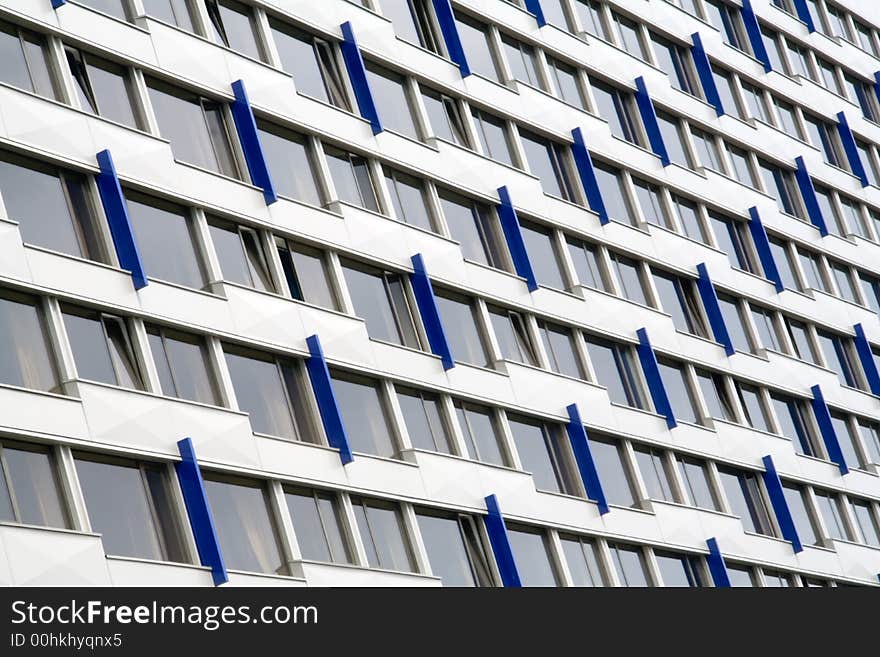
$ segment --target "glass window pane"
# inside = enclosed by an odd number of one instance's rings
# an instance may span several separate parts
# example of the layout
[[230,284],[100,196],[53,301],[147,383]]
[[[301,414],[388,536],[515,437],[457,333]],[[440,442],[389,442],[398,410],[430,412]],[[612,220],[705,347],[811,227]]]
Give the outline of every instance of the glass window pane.
[[207,0],[206,5],[211,24],[214,40],[230,48],[255,59],[260,59],[260,49],[257,41],[255,20],[252,11],[248,6],[233,0]]
[[225,280],[237,283],[263,291],[274,291],[268,269],[269,267],[259,234],[252,229],[219,222],[209,218],[209,230],[212,242]]
[[498,435],[492,413],[490,409],[455,401],[456,414],[468,452],[469,457],[480,461],[497,465],[505,465],[505,459],[502,453]]
[[276,240],[279,255],[291,297],[295,299],[330,309],[336,309],[337,305],[333,291],[330,285],[328,272],[323,254],[316,249],[291,243],[283,240]]
[[651,586],[648,576],[644,556],[641,548],[610,543],[609,548],[612,558],[621,586],[628,587],[647,587]]
[[623,186],[623,180],[619,171],[601,163],[596,163],[594,168],[601,195],[609,218],[633,225],[636,223],[629,206]]
[[92,380],[117,385],[117,380],[109,350],[108,343],[100,313],[87,311],[68,307],[62,309],[65,327],[75,359],[78,378]]
[[353,302],[356,315],[364,319],[370,338],[418,348],[419,344],[409,307],[405,295],[394,295],[395,287],[401,287],[400,276],[370,268],[344,259],[341,264],[346,282]]
[[665,587],[698,587],[702,586],[696,558],[685,555],[667,552],[655,551],[655,556],[661,579]]
[[588,337],[587,342],[589,357],[595,372],[598,384],[606,387],[612,403],[617,403],[642,408],[646,407],[641,392],[641,388],[635,368],[631,352],[628,348],[596,338]]
[[351,556],[342,526],[341,516],[336,497],[328,493],[299,489],[285,490],[285,497],[301,554],[305,560],[339,563],[351,563]]
[[444,586],[455,587],[471,587],[486,584],[477,580],[461,527],[459,519],[425,512],[418,512],[416,516],[421,534],[427,552],[432,575],[440,577]]
[[573,585],[579,587],[602,587],[604,583],[598,561],[595,544],[591,541],[585,539],[572,537],[571,538],[561,537],[561,544]]
[[324,146],[327,162],[339,200],[348,203],[376,212],[379,210],[372,179],[366,159],[358,155],[350,154],[335,148]]
[[589,437],[590,448],[596,468],[602,482],[605,495],[609,504],[628,507],[635,505],[636,501],[630,478],[624,465],[622,449],[618,443]]
[[575,489],[567,469],[568,464],[564,459],[564,453],[558,431],[540,422],[512,416],[508,419],[515,446],[524,470],[531,473],[538,490],[575,494]]
[[458,101],[453,98],[427,87],[420,85],[424,107],[434,136],[467,148],[471,146]]
[[209,473],[203,473],[205,489],[226,566],[231,569],[285,575],[286,568],[283,562],[273,522],[269,513],[266,494],[262,486],[255,482],[242,482],[233,483]]
[[544,533],[536,530],[508,526],[508,537],[522,585],[528,587],[558,586],[554,570],[550,560],[548,542]]
[[519,313],[489,306],[489,314],[493,329],[499,345],[501,355],[503,359],[537,366],[537,360],[529,333],[526,327],[525,318]]
[[366,550],[370,567],[408,572],[413,570],[413,562],[401,515],[397,506],[384,502],[363,500],[359,498],[353,498],[352,502],[359,531]]
[[595,289],[606,290],[605,281],[599,264],[597,248],[593,245],[577,241],[571,239],[567,239],[567,244],[578,278],[578,284]]
[[707,509],[719,510],[718,504],[709,481],[709,475],[706,464],[698,460],[682,456],[676,456],[677,462],[691,502],[695,507]]
[[531,265],[540,284],[553,288],[562,290],[566,288],[560,263],[557,257],[552,233],[547,229],[533,224],[521,223],[521,230]]
[[433,230],[431,219],[427,204],[423,182],[417,178],[385,167],[384,172],[386,182],[393,205],[396,218],[405,223],[419,227],[429,231]]
[[637,447],[634,451],[638,467],[643,479],[650,499],[670,502],[674,502],[675,498],[662,452],[648,447]]
[[755,386],[745,384],[737,383],[737,388],[746,418],[748,424],[753,428],[767,432],[771,431],[769,423],[761,397],[760,389]]
[[487,26],[460,13],[455,11],[455,19],[457,31],[470,68],[475,73],[496,81],[501,81],[493,58],[489,40],[489,31]]
[[316,173],[309,155],[308,142],[305,136],[286,130],[279,129],[261,121],[257,123],[260,143],[267,161],[268,167],[272,173],[272,180],[278,194],[289,197],[307,204],[317,206],[322,204],[321,194],[318,187]]
[[477,322],[473,301],[451,297],[442,292],[436,292],[436,301],[452,354],[456,362],[466,363],[482,367],[486,367],[491,365]]
[[545,322],[540,322],[539,327],[541,336],[551,369],[555,372],[576,378],[584,378],[574,342],[575,338],[571,330],[560,326],[555,326]]
[[647,307],[648,303],[641,272],[641,268],[638,262],[613,252],[610,252],[610,259],[617,274],[620,290],[624,298]]
[[416,127],[405,86],[405,77],[367,61],[365,67],[367,78],[372,94],[378,105],[377,109],[380,115],[383,125],[389,129],[395,131],[412,138],[418,138]]
[[451,454],[449,437],[442,415],[440,398],[436,394],[398,387],[396,389],[399,404],[410,441],[414,448]]
[[377,382],[369,379],[331,372],[333,387],[344,425],[348,428],[349,440],[353,451],[389,458],[396,456],[397,450],[392,439],[388,420]]
[[8,481],[15,499],[18,514],[17,521],[24,524],[54,527],[67,527],[66,513],[60,487],[56,475],[54,460],[48,451],[42,448],[21,445],[20,447],[4,444],[2,448],[2,456],[7,468]]
[[148,327],[149,344],[159,375],[163,395],[210,404],[216,404],[217,398],[213,380],[208,368],[208,359],[207,350],[203,340],[195,336]]
[[10,344],[15,345],[14,349],[8,348],[0,349],[0,383],[45,391],[52,391],[59,385],[51,350],[45,330],[43,317],[34,300],[22,295],[0,291],[0,332]]
[[438,193],[442,210],[452,238],[459,242],[465,258],[500,269],[504,269],[503,248],[496,232],[494,217],[486,207],[467,198],[440,188]]
[[513,166],[513,157],[505,120],[473,107],[472,112],[475,127],[484,155],[509,166]]
[[697,423],[700,419],[694,404],[683,365],[661,360],[658,364],[665,389],[671,405],[675,418],[682,421],[693,423]]

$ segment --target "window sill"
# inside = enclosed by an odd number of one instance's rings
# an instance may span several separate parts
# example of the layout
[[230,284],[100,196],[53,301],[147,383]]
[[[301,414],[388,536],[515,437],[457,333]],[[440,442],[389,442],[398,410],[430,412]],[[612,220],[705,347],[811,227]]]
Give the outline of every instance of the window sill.
[[833,546],[837,543],[841,543],[846,545],[855,546],[880,552],[880,546],[863,543],[857,541],[846,539],[831,538],[826,540],[832,547],[824,548],[836,552],[836,550]]
[[[130,277],[131,272],[117,266],[60,251],[55,250],[28,242],[22,242],[22,246],[26,249],[30,249],[80,263],[95,266],[115,272]],[[20,225],[18,221],[9,219],[8,222],[18,226]]]
[[[56,399],[70,401],[80,404],[82,403],[79,398],[61,393],[29,388],[6,383],[0,383],[0,390],[9,390],[34,394]],[[61,386],[60,382],[58,385]]]
[[441,578],[434,576],[412,571],[400,571],[387,569],[375,568],[358,564],[322,561],[306,559],[302,559],[294,562],[302,564],[361,571],[368,573],[384,573],[396,575],[420,578],[428,580],[435,580],[439,581]]
[[374,136],[375,139],[380,139],[382,135],[391,135],[428,150],[432,152],[432,154],[436,154],[437,150],[433,148],[419,137],[418,134],[414,135],[409,135],[389,127],[383,126],[383,130]]
[[146,34],[150,34],[148,30],[124,19],[122,19],[84,4],[77,2],[77,0],[68,0],[70,4],[77,6],[81,9],[97,15],[102,16],[119,24],[124,25],[137,30]]
[[0,523],[0,527],[16,529],[18,528],[30,530],[34,530],[60,534],[73,535],[89,537],[100,539],[102,534],[91,532],[87,532],[69,528],[28,524],[2,520]]
[[249,577],[253,577],[286,581],[305,582],[305,578],[301,577],[282,574],[268,573],[235,569],[228,569],[228,574],[240,575]]
[[[204,296],[210,298],[220,301],[227,301],[225,297],[214,292],[203,289],[191,287],[180,283],[165,280],[149,276],[147,276],[148,282],[155,283]],[[205,286],[210,285],[206,283]],[[143,292],[138,291],[139,294]]]
[[714,509],[709,509],[679,502],[662,500],[651,499],[647,501],[652,505],[669,506],[669,507],[683,509],[691,511],[697,511],[707,513],[718,516],[727,517],[735,517],[724,512]]
[[125,555],[107,554],[105,552],[105,556],[108,560],[135,563],[139,563],[152,565],[178,567],[208,572],[211,570],[209,566],[204,566],[187,562],[181,562],[159,559],[152,559]]
[[440,452],[413,447],[403,452],[419,452],[428,454],[461,462],[502,471],[530,476],[529,474],[507,465],[480,461],[467,456]]
[[[405,345],[385,340],[374,338],[368,336],[369,340],[376,343],[403,350],[410,353],[428,357],[439,361],[441,357],[429,351],[425,351],[422,347],[412,347]],[[347,316],[354,319],[362,319],[357,317]]]
[[[418,469],[418,465],[407,461],[400,457],[395,456],[393,457],[373,454],[352,450],[352,453],[355,457],[355,461],[358,458],[373,460],[381,462],[404,466],[408,468],[414,468]],[[397,450],[397,454],[401,454],[401,450]],[[336,451],[335,448],[330,448]]]
[[[172,156],[175,164],[183,166],[205,173],[212,175],[227,181],[232,182],[257,192],[262,198],[263,190],[255,185],[242,179],[209,169],[202,166],[184,161],[177,158],[174,154],[172,149]],[[160,137],[170,145],[171,141]]]

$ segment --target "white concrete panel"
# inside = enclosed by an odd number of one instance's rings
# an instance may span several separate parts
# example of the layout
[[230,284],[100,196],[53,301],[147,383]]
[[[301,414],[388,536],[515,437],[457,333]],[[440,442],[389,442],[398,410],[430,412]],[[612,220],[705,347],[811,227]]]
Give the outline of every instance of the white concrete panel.
[[19,526],[1,525],[0,530],[0,544],[5,553],[16,586],[106,586],[111,584],[100,536],[65,531]]

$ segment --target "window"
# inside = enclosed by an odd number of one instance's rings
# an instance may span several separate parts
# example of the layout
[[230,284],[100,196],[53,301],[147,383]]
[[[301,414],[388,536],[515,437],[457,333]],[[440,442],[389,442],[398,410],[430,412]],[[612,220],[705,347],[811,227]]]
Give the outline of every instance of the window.
[[549,548],[549,542],[545,533],[539,529],[517,525],[508,524],[508,538],[522,586],[527,587],[537,587],[558,586],[558,581],[550,557]]
[[[7,343],[7,347],[0,351],[0,383],[15,386],[44,391],[58,391],[59,382],[42,312],[37,299],[12,291],[0,290],[0,335],[4,336]],[[14,349],[8,347],[14,345]]]
[[706,0],[705,7],[708,19],[712,25],[720,30],[726,43],[744,52],[749,53],[748,42],[739,8],[734,7],[719,0]]
[[766,27],[761,26],[761,37],[763,41],[772,70],[782,73],[786,70],[782,62],[782,54],[780,46],[778,33]]
[[590,436],[588,440],[595,465],[603,484],[603,490],[609,504],[625,507],[635,506],[637,500],[633,485],[624,461],[624,457],[622,447],[617,440],[601,439]]
[[289,439],[316,442],[309,429],[308,423],[309,413],[305,392],[297,365],[291,361],[263,353],[258,353],[229,345],[224,345],[224,353],[239,409],[249,414],[251,426],[255,432]]
[[723,375],[705,370],[696,369],[696,378],[704,399],[710,418],[732,421],[736,420],[733,404],[727,391]]
[[789,588],[794,586],[791,576],[783,572],[763,570],[765,587],[778,588]]
[[841,384],[850,387],[859,387],[856,375],[855,361],[851,352],[850,340],[821,330],[817,334],[819,343],[824,354],[825,362],[828,367],[837,373]]
[[0,444],[0,521],[31,525],[63,528],[68,526],[67,512],[63,499],[54,456],[48,447],[4,440]]
[[203,472],[204,485],[220,546],[226,566],[230,569],[284,575],[286,570],[270,508],[268,496],[263,485],[257,481],[228,477],[213,473]]
[[451,350],[456,362],[460,362],[483,367],[491,365],[490,358],[480,330],[476,314],[477,309],[474,301],[440,290],[435,292],[437,305]]
[[80,107],[86,111],[132,127],[140,127],[130,86],[129,73],[125,67],[68,46],[64,50],[72,76]]
[[414,318],[403,276],[399,274],[375,269],[349,260],[342,260],[341,265],[354,307],[355,314],[365,320],[368,334],[371,338],[418,349],[420,344]]
[[256,20],[252,9],[247,5],[231,0],[205,0],[205,7],[210,20],[207,26],[210,36],[216,42],[255,59],[261,59],[261,51],[256,32]]
[[388,458],[396,457],[398,451],[391,434],[391,427],[379,382],[365,377],[331,370],[332,385],[343,422],[353,451]]
[[518,41],[502,32],[501,41],[514,80],[539,88],[544,88],[539,76],[536,55],[533,47]]
[[741,119],[745,119],[746,117],[737,99],[735,94],[732,74],[728,71],[719,67],[713,65],[711,68],[714,82],[724,111]]
[[815,364],[819,364],[819,360],[812,341],[810,337],[807,325],[796,320],[785,318],[786,322],[786,327],[791,340],[795,356],[800,359]]
[[614,543],[608,543],[609,550],[621,586],[628,587],[647,587],[652,586],[648,574],[645,560],[642,548]]
[[578,79],[578,72],[577,68],[548,55],[546,57],[549,73],[555,85],[557,95],[564,102],[580,109],[587,109]]
[[90,7],[96,10],[107,14],[123,21],[127,21],[129,17],[126,9],[126,5],[123,0],[80,0],[80,3]]
[[377,103],[384,127],[414,139],[418,136],[404,76],[369,61],[365,61],[365,68],[368,82],[373,97]]
[[330,42],[270,17],[269,25],[279,57],[282,68],[293,75],[297,91],[347,111],[352,110],[348,96],[336,49]]
[[260,235],[255,229],[208,217],[210,236],[216,253],[224,280],[242,285],[262,291],[274,292],[275,288],[269,270],[269,264]]
[[591,540],[583,537],[571,536],[562,536],[560,540],[564,556],[573,585],[579,587],[601,587],[605,585],[598,559],[596,544]]
[[654,270],[653,276],[661,307],[666,312],[672,316],[673,322],[677,330],[693,334],[708,339],[708,334],[701,313],[700,307],[694,289],[694,281]]
[[691,95],[700,97],[699,88],[696,84],[689,53],[685,47],[671,42],[653,33],[651,37],[658,66],[668,75],[673,86]]
[[662,227],[669,227],[668,217],[664,206],[661,188],[654,184],[633,177],[633,184],[635,191],[636,197],[641,208],[642,216],[647,223]]
[[612,402],[643,409],[647,409],[647,403],[642,393],[642,389],[631,348],[599,338],[588,336],[587,341],[588,354],[596,377],[596,383],[605,387]]
[[844,93],[840,85],[835,66],[830,62],[817,55],[816,60],[819,76],[819,83],[832,92],[842,96]]
[[583,380],[584,376],[574,342],[576,338],[571,329],[541,320],[538,324],[538,329],[551,370],[557,373]]
[[160,20],[190,32],[194,32],[193,16],[191,8],[187,0],[143,0],[146,15],[155,19]]
[[662,111],[657,112],[658,125],[665,148],[670,162],[686,167],[690,167],[690,162],[680,125],[679,119]]
[[620,221],[635,226],[637,222],[628,202],[624,184],[624,179],[621,171],[605,164],[597,162],[593,166],[602,199],[609,219]]
[[505,252],[495,218],[488,206],[441,188],[438,191],[440,203],[451,237],[460,243],[464,258],[499,269],[505,269]]
[[782,492],[785,497],[785,502],[798,535],[804,545],[812,545],[821,544],[815,522],[807,509],[806,491],[794,484],[786,482],[782,486]]
[[490,306],[488,310],[490,318],[499,346],[502,359],[537,366],[538,362],[536,352],[529,333],[526,317],[515,311]]
[[749,152],[727,142],[726,146],[730,161],[734,178],[739,182],[745,185],[757,189],[757,185],[750,162]]
[[586,32],[601,39],[605,39],[606,37],[601,16],[601,5],[595,0],[575,0],[575,9],[580,19],[581,24]]
[[698,557],[684,554],[661,551],[655,551],[655,557],[662,583],[666,587],[703,587],[703,578],[701,572],[702,567]]
[[420,84],[423,103],[427,114],[428,121],[433,132],[433,136],[466,148],[472,148],[461,110],[459,101],[445,94]]
[[800,45],[792,42],[787,38],[783,40],[787,49],[788,72],[790,76],[801,76],[815,81],[809,61],[808,49]]
[[161,387],[161,393],[168,396],[209,404],[216,404],[218,399],[213,377],[209,369],[208,351],[204,339],[197,336],[148,325],[147,330],[149,344],[156,367]]
[[447,454],[451,454],[450,437],[444,417],[440,396],[434,393],[396,386],[396,394],[410,442],[414,448]]
[[837,285],[841,298],[852,303],[858,303],[856,288],[853,280],[851,271],[849,267],[841,263],[833,261],[829,261],[830,270]]
[[143,381],[126,321],[119,317],[85,309],[62,304],[61,308],[68,338],[74,356],[78,377],[128,388],[143,389]]
[[880,464],[880,424],[867,419],[859,418],[858,423],[859,431],[863,441],[863,445],[869,461],[876,464]]
[[815,440],[810,419],[807,402],[774,392],[769,395],[775,411],[780,434],[791,440],[797,452],[805,455],[819,457],[819,453],[815,446]]
[[53,167],[0,150],[0,193],[9,219],[18,223],[23,242],[62,252],[66,254],[98,261],[105,261],[104,251],[97,229],[94,210],[85,176]]
[[859,105],[865,118],[876,123],[880,120],[880,108],[877,97],[874,92],[872,84],[854,76],[848,73],[844,73],[844,81],[849,99]]
[[455,411],[468,453],[468,457],[479,461],[496,465],[506,465],[506,461],[501,448],[496,424],[492,412],[489,408],[461,401],[455,401]]
[[794,106],[774,97],[774,103],[776,107],[781,129],[788,134],[798,139],[802,139],[802,132],[800,126],[797,120]]
[[205,285],[205,279],[195,245],[189,213],[186,209],[136,192],[126,191],[125,195],[132,227],[145,269],[157,279],[193,288],[200,289]]
[[415,570],[411,549],[404,527],[402,515],[398,505],[386,501],[374,500],[352,497],[352,503],[357,524],[367,554],[369,567],[374,568],[410,572]]
[[169,140],[174,156],[184,162],[228,176],[238,178],[240,174],[234,157],[223,104],[176,88],[152,78],[147,78],[147,84],[149,96],[156,118],[161,136]]
[[566,441],[561,432],[561,427],[536,420],[515,416],[509,416],[508,420],[513,438],[523,469],[532,474],[537,489],[577,496],[578,492],[572,473],[571,457]]
[[878,52],[874,37],[874,32],[871,27],[854,19],[853,23],[855,27],[856,35],[858,39],[858,44],[864,51],[877,56]]
[[566,243],[573,262],[578,279],[578,283],[583,286],[600,290],[607,291],[607,286],[599,261],[598,249],[594,245],[571,238],[566,238]]
[[568,155],[569,151],[567,145],[562,145],[530,132],[520,129],[521,140],[528,164],[531,173],[540,179],[543,190],[548,194],[559,197],[570,202],[576,201],[572,180],[569,174]]
[[687,374],[684,364],[664,359],[658,359],[658,363],[665,390],[669,399],[675,419],[691,423],[696,423],[700,421],[699,415],[688,380]]
[[396,34],[403,39],[419,45],[437,54],[442,54],[439,39],[434,27],[433,17],[428,0],[381,0],[382,14],[391,20]]
[[814,116],[804,113],[804,120],[811,143],[823,152],[826,162],[834,166],[848,170],[849,167],[842,155],[842,146],[839,141],[839,137],[836,127]]
[[691,503],[698,508],[714,510],[719,510],[719,506],[710,481],[710,477],[707,465],[701,461],[688,457],[677,455],[676,459],[683,482]]
[[492,578],[483,544],[474,521],[470,516],[449,514],[432,510],[417,510],[416,515],[419,528],[427,553],[432,574],[440,577],[444,586],[459,587],[485,587],[492,586]]
[[866,304],[864,304],[876,313],[880,314],[880,280],[864,272],[859,271],[858,278]]
[[713,227],[717,245],[728,257],[729,262],[734,267],[755,274],[760,273],[751,250],[751,241],[747,224],[742,221],[728,217],[716,211],[709,210],[708,215],[710,222]]
[[761,486],[757,474],[728,468],[718,468],[719,476],[727,498],[732,513],[740,517],[746,531],[772,536],[775,535],[768,508],[765,503]]
[[639,446],[634,448],[635,459],[642,476],[650,499],[671,502],[676,501],[664,453],[656,449],[646,446]]
[[774,311],[759,307],[753,304],[751,307],[751,314],[758,338],[763,348],[781,353],[782,349],[779,340]]
[[673,206],[675,209],[685,236],[693,240],[705,243],[707,242],[699,211],[698,205],[694,202],[677,195],[672,195]]
[[333,563],[352,563],[352,557],[343,526],[342,516],[337,496],[327,492],[295,487],[285,488],[285,500],[292,520],[294,531],[302,558],[306,560]]
[[646,54],[639,33],[639,24],[635,21],[623,16],[612,10],[611,13],[611,29],[617,41],[617,45],[635,57],[644,60],[646,59]]
[[750,341],[743,320],[743,316],[741,312],[739,301],[732,297],[722,294],[718,295],[719,308],[730,338],[735,350],[745,352],[749,352],[751,348]]
[[756,386],[739,382],[736,382],[736,390],[742,406],[746,422],[750,427],[766,432],[771,432],[770,423],[762,396],[761,389]]
[[596,104],[596,112],[608,122],[613,135],[637,145],[644,145],[640,130],[634,105],[634,100],[631,92],[624,91],[591,77],[590,82]]
[[718,148],[715,136],[709,133],[691,126],[690,130],[696,152],[697,158],[703,167],[719,172],[724,173],[724,168],[721,164],[721,157]]
[[789,289],[794,290],[799,288],[794,272],[794,268],[790,252],[786,243],[779,239],[774,237],[770,237],[769,242],[771,254],[775,263],[782,283],[785,289]]
[[380,212],[371,172],[366,157],[346,152],[336,148],[325,145],[324,149],[326,156],[327,162],[336,191],[339,200],[375,212]]
[[[767,97],[766,92],[761,88],[742,81],[741,85],[749,116],[768,124],[772,124],[767,105]],[[788,134],[797,135],[796,131]]]
[[796,250],[798,254],[805,277],[806,289],[812,289],[830,293],[830,287],[824,274],[824,268],[822,262],[821,257],[818,253],[798,247]]
[[830,492],[815,490],[815,496],[816,504],[823,519],[828,538],[835,540],[850,541],[850,537],[842,516],[840,505],[840,499],[838,495]]
[[513,151],[508,133],[507,125],[505,120],[478,109],[472,107],[472,114],[477,135],[484,155],[496,161],[510,166],[514,166]]
[[861,469],[864,465],[859,455],[858,444],[860,440],[859,434],[855,430],[855,425],[851,423],[849,417],[844,414],[831,410],[831,419],[835,434],[845,461],[852,468],[857,469]]
[[384,175],[397,219],[406,223],[431,231],[433,230],[431,216],[427,206],[426,191],[422,180],[404,173],[384,167]]
[[303,135],[261,121],[257,121],[259,139],[269,168],[272,173],[272,180],[278,194],[312,205],[318,206],[322,204],[322,193],[319,188],[318,179],[307,137]]
[[759,158],[759,167],[764,184],[765,191],[776,200],[780,210],[785,213],[800,218],[805,218],[800,204],[800,198],[794,178],[794,173],[790,170],[768,162]]
[[13,86],[43,96],[55,99],[57,94],[49,63],[49,51],[44,37],[4,21],[0,21],[0,60],[3,64],[0,68],[0,80]]
[[550,229],[534,224],[521,221],[520,228],[532,268],[540,284],[553,288],[561,290],[566,288],[560,263],[556,253],[554,237]]
[[329,274],[323,253],[316,249],[294,243],[281,237],[276,237],[275,241],[290,296],[295,299],[326,308],[337,309],[337,304],[333,290],[329,281]]
[[756,587],[755,575],[752,568],[747,566],[728,563],[727,566],[728,577],[732,587]]
[[167,468],[161,465],[79,453],[74,453],[75,464],[92,531],[100,534],[105,552],[110,555],[179,562],[187,562],[170,487],[171,483]]
[[458,12],[454,12],[456,27],[470,68],[473,72],[497,82],[501,81],[500,76],[492,52],[492,48],[490,44],[490,35],[488,26]]
[[542,4],[542,9],[547,22],[563,29],[567,29],[568,24],[562,0],[545,0]]
[[855,524],[856,532],[861,542],[876,547],[880,547],[880,525],[878,523],[876,514],[872,510],[872,504],[867,500],[861,500],[850,497],[852,511]]

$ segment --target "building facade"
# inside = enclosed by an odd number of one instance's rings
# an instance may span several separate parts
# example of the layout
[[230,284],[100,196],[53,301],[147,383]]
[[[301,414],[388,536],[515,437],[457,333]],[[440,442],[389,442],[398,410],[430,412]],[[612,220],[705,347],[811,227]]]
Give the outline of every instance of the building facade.
[[880,325],[880,5],[849,0],[0,0],[0,452],[0,582],[13,585],[548,586],[874,586],[880,584]]

